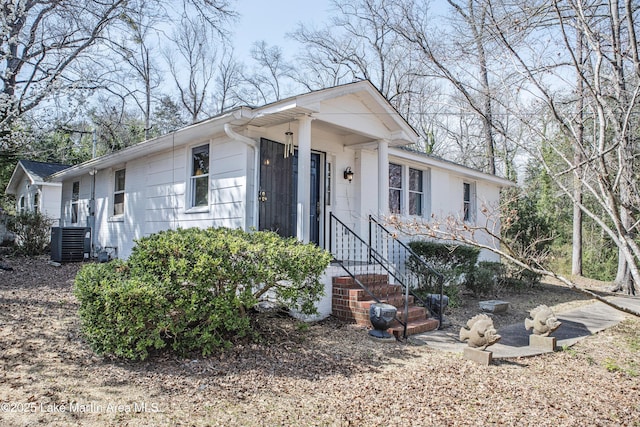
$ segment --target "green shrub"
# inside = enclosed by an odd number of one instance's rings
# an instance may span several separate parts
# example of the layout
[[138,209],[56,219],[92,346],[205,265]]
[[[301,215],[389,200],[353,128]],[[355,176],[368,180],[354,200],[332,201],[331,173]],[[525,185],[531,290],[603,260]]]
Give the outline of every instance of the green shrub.
[[515,265],[507,265],[506,270],[505,285],[517,290],[517,289],[532,288],[538,285],[542,279],[542,275]]
[[[444,276],[444,292],[449,298],[449,304],[453,307],[459,304],[461,286],[469,280],[479,255],[479,249],[470,246],[446,244],[429,241],[413,241],[408,244],[415,254],[425,261],[428,266]],[[419,276],[419,288],[413,291],[422,297],[430,293],[439,293],[439,284],[436,276],[430,273],[423,263],[411,256],[407,262],[408,268]]]
[[126,267],[120,260],[107,264],[87,264],[79,271],[75,281],[75,294],[80,302],[79,312],[84,336],[98,354],[107,353],[131,359],[145,359],[151,348],[163,348],[165,343],[161,335],[163,318],[168,305],[157,286],[129,276]]
[[500,285],[505,283],[506,270],[504,265],[499,262],[481,261],[472,271],[469,278],[465,284],[466,288],[472,292],[475,296],[485,296],[494,293]]
[[283,239],[271,232],[246,233],[242,230],[221,229],[192,229],[164,231],[138,240],[128,261],[84,266],[76,277],[76,294],[81,303],[80,312],[85,336],[96,351],[133,359],[145,359],[152,348],[159,349],[167,347],[180,354],[196,351],[206,355],[230,346],[234,338],[250,336],[252,332],[248,309],[256,303],[259,297],[268,292],[281,303],[307,314],[315,313],[315,304],[322,295],[323,287],[319,280],[330,260],[329,253],[311,244],[303,244],[293,239]]
[[15,234],[16,252],[22,255],[32,256],[44,254],[49,250],[51,229],[53,221],[42,213],[29,211],[20,213],[13,217],[9,217],[7,225],[8,230]]

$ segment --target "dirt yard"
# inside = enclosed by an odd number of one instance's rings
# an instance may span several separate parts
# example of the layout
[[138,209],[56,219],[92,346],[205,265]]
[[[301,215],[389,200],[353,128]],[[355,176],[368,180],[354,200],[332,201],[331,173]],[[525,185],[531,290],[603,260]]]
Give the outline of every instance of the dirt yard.
[[[420,426],[433,425],[640,426],[640,319],[629,317],[618,326],[586,339],[571,348],[551,354],[527,358],[495,361],[489,367],[476,365],[458,355],[403,343],[381,344],[368,339],[366,330],[332,320],[307,325],[285,318],[261,318],[263,342],[243,345],[216,357],[180,359],[164,354],[140,363],[112,360],[95,355],[82,340],[71,283],[79,265],[48,266],[47,259],[4,258],[0,263],[14,270],[0,272],[0,426],[48,425],[119,426],[175,425],[180,426]],[[496,327],[523,320],[530,309],[544,302],[559,312],[588,301],[578,294],[553,285],[545,285],[533,290],[498,295],[513,305],[508,315],[495,318]],[[455,329],[477,311],[477,301],[467,297],[467,304],[448,313]]]

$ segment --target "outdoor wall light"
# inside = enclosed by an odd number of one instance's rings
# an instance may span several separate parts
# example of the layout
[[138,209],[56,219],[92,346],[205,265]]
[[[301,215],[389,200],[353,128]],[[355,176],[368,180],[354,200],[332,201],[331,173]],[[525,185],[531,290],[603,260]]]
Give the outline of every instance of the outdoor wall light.
[[347,167],[344,172],[344,179],[348,180],[350,182],[353,180],[354,176],[354,174],[350,167]]

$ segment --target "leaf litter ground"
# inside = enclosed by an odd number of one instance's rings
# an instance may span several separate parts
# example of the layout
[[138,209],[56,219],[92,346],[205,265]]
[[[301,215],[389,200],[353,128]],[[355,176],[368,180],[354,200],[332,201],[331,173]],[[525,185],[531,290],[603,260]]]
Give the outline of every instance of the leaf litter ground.
[[[367,330],[331,319],[308,325],[283,316],[261,315],[254,319],[263,339],[257,342],[241,342],[228,352],[208,357],[179,358],[166,353],[155,355],[143,362],[128,362],[95,355],[82,339],[72,285],[79,264],[49,265],[46,258],[6,258],[1,261],[13,271],[0,270],[0,424],[4,426],[50,425],[119,426],[174,425],[179,426],[264,426],[456,425],[640,425],[640,320],[631,316],[615,327],[585,339],[564,351],[528,358],[497,360],[487,367],[462,359],[461,355],[403,343],[377,343],[368,338]],[[494,295],[511,303],[508,313],[494,316],[496,327],[523,321],[529,310],[544,302],[558,312],[591,302],[578,293],[547,283],[539,287]],[[478,299],[466,295],[462,306],[450,309],[447,316],[455,331],[478,311]]]

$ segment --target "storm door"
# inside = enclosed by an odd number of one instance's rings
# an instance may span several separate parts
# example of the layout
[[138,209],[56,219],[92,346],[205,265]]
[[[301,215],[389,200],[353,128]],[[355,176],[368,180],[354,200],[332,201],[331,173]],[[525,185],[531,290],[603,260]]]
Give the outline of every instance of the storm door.
[[[273,231],[284,237],[295,237],[297,233],[297,190],[298,168],[298,153],[296,149],[293,156],[284,157],[284,145],[267,139],[261,139],[260,150],[260,183],[258,195],[259,205],[259,229]],[[311,152],[311,185],[310,191],[311,201],[310,224],[310,242],[319,243],[319,237],[320,181],[320,154]]]

